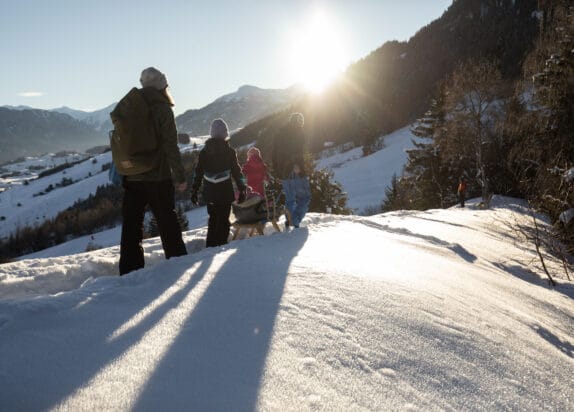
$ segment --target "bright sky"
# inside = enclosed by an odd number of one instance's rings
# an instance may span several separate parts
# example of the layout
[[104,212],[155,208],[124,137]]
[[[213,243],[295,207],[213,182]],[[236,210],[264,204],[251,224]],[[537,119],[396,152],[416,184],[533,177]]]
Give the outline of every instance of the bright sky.
[[148,0],[101,0],[88,2],[84,0],[2,0],[0,19],[0,74],[3,81],[0,90],[0,105],[26,105],[46,109],[64,106],[85,110],[100,109],[119,99],[130,87],[139,86],[139,74],[144,67],[155,66],[167,74],[176,104],[175,113],[204,106],[219,96],[232,92],[245,83],[266,88],[284,88],[300,81],[311,89],[319,89],[350,63],[363,57],[389,40],[407,40],[422,27],[440,16],[452,0],[330,0],[256,0],[248,1],[214,0],[207,1],[181,0],[152,1]]

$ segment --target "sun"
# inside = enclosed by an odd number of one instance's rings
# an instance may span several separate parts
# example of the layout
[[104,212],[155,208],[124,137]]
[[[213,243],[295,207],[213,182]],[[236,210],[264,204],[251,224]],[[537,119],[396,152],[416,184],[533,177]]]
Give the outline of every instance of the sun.
[[312,15],[305,26],[293,32],[291,36],[291,44],[289,56],[290,78],[303,85],[307,90],[317,93],[321,92],[342,73],[347,63],[344,42],[340,32],[335,26],[334,21],[329,19],[324,10],[317,10]]

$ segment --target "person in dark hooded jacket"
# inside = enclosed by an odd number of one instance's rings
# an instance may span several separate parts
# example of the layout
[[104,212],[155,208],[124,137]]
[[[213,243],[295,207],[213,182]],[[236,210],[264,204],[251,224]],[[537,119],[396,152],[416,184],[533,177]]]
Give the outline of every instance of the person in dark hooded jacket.
[[310,186],[308,177],[308,172],[305,168],[305,157],[306,147],[305,138],[303,130],[304,122],[304,116],[300,113],[294,113],[290,115],[288,124],[283,127],[277,134],[274,139],[273,146],[272,159],[275,176],[281,180],[282,184],[283,192],[285,196],[286,220],[286,229],[291,225],[297,229],[308,210],[310,202],[311,196]]
[[238,161],[236,152],[228,143],[229,135],[227,125],[222,118],[214,119],[211,125],[211,136],[205,143],[204,148],[200,151],[198,160],[195,168],[191,199],[197,205],[199,188],[203,185],[203,198],[206,204],[209,217],[208,222],[208,231],[206,241],[206,247],[220,246],[228,242],[230,227],[229,217],[232,203],[235,199],[232,179],[234,180],[240,194],[239,203],[244,199],[246,188]]
[[140,81],[142,87],[141,92],[150,110],[155,134],[158,143],[157,154],[157,164],[150,171],[123,177],[124,193],[122,207],[123,220],[121,238],[119,269],[121,275],[144,267],[144,255],[142,244],[145,208],[149,205],[156,219],[166,259],[187,254],[175,208],[174,188],[182,193],[187,186],[184,170],[177,143],[177,132],[172,107],[174,103],[168,89],[167,77],[153,66],[142,71]]

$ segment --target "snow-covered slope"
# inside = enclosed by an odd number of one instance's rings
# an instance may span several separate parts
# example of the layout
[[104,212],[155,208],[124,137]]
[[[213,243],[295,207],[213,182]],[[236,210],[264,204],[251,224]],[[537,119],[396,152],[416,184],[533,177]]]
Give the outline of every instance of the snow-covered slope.
[[[0,216],[6,217],[0,226],[0,238],[7,236],[17,228],[36,224],[53,217],[70,206],[77,200],[83,199],[94,193],[99,185],[108,184],[107,172],[102,172],[102,165],[111,162],[111,153],[107,152],[96,156],[78,165],[42,179],[34,180],[35,175],[22,175],[31,177],[28,185],[23,185],[22,176],[0,179],[0,188],[11,186],[10,190],[0,193]],[[366,157],[362,157],[362,149],[358,148],[322,159],[317,166],[331,168],[335,175],[335,179],[341,183],[349,198],[348,205],[359,215],[368,207],[380,205],[385,197],[385,188],[390,185],[393,174],[400,175],[407,158],[405,150],[412,147],[412,135],[407,127],[383,137],[384,145],[383,149]],[[23,173],[26,168],[48,164],[55,161],[51,156],[39,159],[31,158],[24,162],[7,167],[6,172],[18,171]],[[85,250],[86,244],[95,239],[88,238],[75,241],[74,244],[82,248],[74,250],[67,246],[52,248],[55,254],[58,249],[67,253],[76,253]],[[69,186],[61,187],[43,195],[37,196],[51,185],[55,186],[65,178],[75,182]],[[201,149],[204,139],[194,137],[189,145],[180,145],[181,151],[193,150],[194,143]],[[103,246],[112,246],[106,239],[108,235],[93,234],[100,239],[94,243]],[[77,161],[77,157],[69,157],[67,161]],[[45,252],[39,255],[46,256]]]
[[407,150],[413,148],[412,140],[418,140],[410,131],[410,125],[383,137],[384,148],[363,158],[361,147],[322,159],[317,163],[319,168],[327,167],[333,170],[335,180],[339,182],[348,196],[348,206],[358,214],[362,214],[367,208],[380,207],[386,197],[385,189],[391,185],[393,175],[401,176],[403,168],[407,161]]
[[[32,226],[54,217],[60,212],[73,205],[77,200],[84,199],[96,192],[98,186],[109,184],[107,171],[102,171],[102,166],[111,162],[111,151],[93,157],[71,167],[54,174],[35,180],[30,180],[27,185],[21,184],[13,185],[10,189],[0,193],[0,215],[5,218],[0,226],[0,239],[7,236],[19,227]],[[67,185],[63,187],[59,186],[64,180],[68,180]],[[28,163],[33,161],[28,159]],[[73,184],[68,184],[70,180]]]
[[[563,410],[573,410],[574,336],[573,284],[562,279],[558,287],[549,289],[536,262],[533,246],[515,237],[506,222],[532,223],[519,201],[494,197],[492,211],[473,207],[421,212],[395,212],[369,217],[309,214],[302,229],[260,237],[233,242],[223,247],[204,249],[205,227],[184,233],[189,255],[164,261],[158,238],[145,241],[147,267],[123,277],[117,277],[118,247],[81,254],[0,265],[0,399],[0,410]],[[550,270],[559,272],[559,265],[549,259]]]

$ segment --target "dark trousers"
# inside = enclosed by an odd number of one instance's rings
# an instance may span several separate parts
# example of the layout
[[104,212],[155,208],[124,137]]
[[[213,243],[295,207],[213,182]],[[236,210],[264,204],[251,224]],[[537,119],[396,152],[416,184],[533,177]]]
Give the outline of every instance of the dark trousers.
[[147,205],[149,205],[156,220],[161,239],[164,252],[166,258],[184,255],[187,253],[175,211],[174,188],[171,181],[130,181],[124,180],[124,194],[122,208],[122,215],[123,219],[121,241],[119,268],[121,275],[144,267],[144,255],[142,246],[144,213]]
[[459,195],[460,207],[465,207],[465,192],[460,192],[458,193]]
[[207,209],[209,217],[208,222],[208,229],[206,241],[206,247],[212,247],[227,244],[230,230],[230,224],[229,219],[231,208],[231,203],[223,204],[218,205],[214,204],[208,204]]

